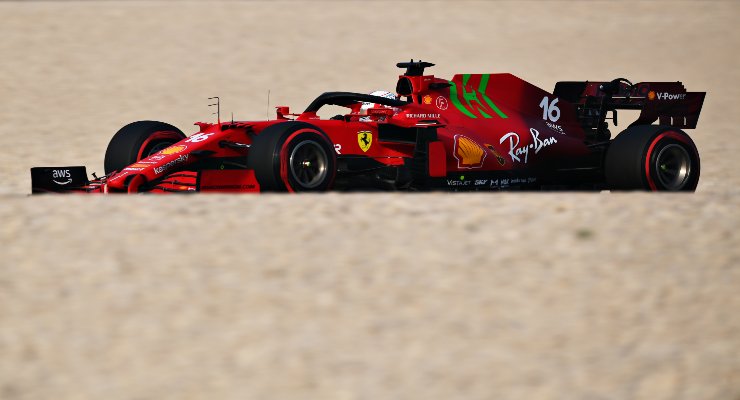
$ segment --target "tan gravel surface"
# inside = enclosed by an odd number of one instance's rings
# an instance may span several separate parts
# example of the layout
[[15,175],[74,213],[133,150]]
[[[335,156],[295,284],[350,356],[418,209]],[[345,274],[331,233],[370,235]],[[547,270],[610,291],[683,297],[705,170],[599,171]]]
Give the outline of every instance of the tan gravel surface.
[[[740,399],[740,191],[738,131],[740,3],[732,2],[90,2],[0,2],[0,287],[0,399],[676,399]],[[273,103],[301,109],[321,91],[393,89],[397,62],[413,57],[438,63],[432,71],[442,77],[459,72],[512,72],[548,89],[558,80],[583,79],[682,80],[688,89],[709,92],[695,137],[702,159],[702,179],[696,195],[546,193],[542,194],[358,194],[239,196],[28,197],[31,165],[83,165],[101,173],[104,148],[117,128],[136,119],[161,119],[193,133],[192,122],[211,119],[205,97],[221,95],[225,116],[233,110],[236,119],[265,118],[268,89]]]

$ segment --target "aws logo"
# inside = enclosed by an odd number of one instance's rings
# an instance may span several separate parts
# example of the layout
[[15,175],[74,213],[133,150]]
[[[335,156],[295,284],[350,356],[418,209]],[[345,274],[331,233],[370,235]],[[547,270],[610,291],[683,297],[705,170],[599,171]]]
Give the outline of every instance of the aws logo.
[[54,169],[52,172],[52,181],[59,185],[66,185],[72,182],[71,174],[70,170],[66,169],[60,170]]

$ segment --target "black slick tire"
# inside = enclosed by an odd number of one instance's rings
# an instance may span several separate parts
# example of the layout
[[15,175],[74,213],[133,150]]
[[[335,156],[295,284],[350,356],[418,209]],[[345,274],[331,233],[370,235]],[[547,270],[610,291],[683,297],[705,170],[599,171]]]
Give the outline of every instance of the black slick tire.
[[113,137],[109,143],[105,153],[104,164],[105,173],[109,174],[115,171],[119,171],[131,164],[187,137],[178,128],[166,123],[155,121],[138,121],[129,124],[120,129]]
[[253,169],[261,191],[284,192],[320,192],[329,190],[333,185],[336,173],[336,154],[332,143],[328,136],[316,126],[304,122],[290,121],[269,126],[254,137],[249,151],[247,167]]
[[683,191],[694,191],[698,184],[700,173],[700,161],[698,152],[692,139],[682,130],[670,126],[645,125],[631,127],[620,133],[611,143],[606,154],[604,171],[607,187],[611,190]]

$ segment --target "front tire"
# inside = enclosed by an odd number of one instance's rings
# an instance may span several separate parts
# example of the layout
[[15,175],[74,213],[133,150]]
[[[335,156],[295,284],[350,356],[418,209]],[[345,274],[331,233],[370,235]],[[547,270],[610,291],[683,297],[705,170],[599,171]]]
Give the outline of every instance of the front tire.
[[284,122],[267,127],[255,137],[251,145],[248,157],[248,167],[254,170],[262,191],[295,192],[319,192],[329,190],[333,185],[336,172],[336,154],[330,140],[326,134],[315,126],[302,122]]
[[627,128],[614,139],[607,150],[605,162],[605,176],[608,188],[612,190],[684,191],[694,191],[698,184],[700,173],[700,159],[695,145],[689,136],[681,130],[668,126],[645,125]]
[[184,133],[177,128],[169,124],[156,121],[138,121],[129,124],[120,129],[112,138],[106,150],[104,161],[104,167],[106,175],[120,170],[185,138]]

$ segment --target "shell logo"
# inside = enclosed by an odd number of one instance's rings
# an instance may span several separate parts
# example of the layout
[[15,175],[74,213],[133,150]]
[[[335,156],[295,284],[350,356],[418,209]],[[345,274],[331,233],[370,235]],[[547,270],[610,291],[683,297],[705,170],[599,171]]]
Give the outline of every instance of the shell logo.
[[188,147],[184,145],[173,145],[175,146],[171,146],[164,149],[159,152],[161,154],[168,155],[175,154],[179,153],[183,151]]
[[423,97],[423,103],[426,105],[431,105],[432,101],[432,97],[429,95],[427,95]]
[[650,91],[648,94],[648,100],[655,100],[656,96],[656,93],[654,91]]
[[462,135],[455,135],[455,138],[453,155],[458,161],[458,167],[471,169],[476,168],[482,168],[487,153],[483,147],[472,139]]

